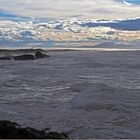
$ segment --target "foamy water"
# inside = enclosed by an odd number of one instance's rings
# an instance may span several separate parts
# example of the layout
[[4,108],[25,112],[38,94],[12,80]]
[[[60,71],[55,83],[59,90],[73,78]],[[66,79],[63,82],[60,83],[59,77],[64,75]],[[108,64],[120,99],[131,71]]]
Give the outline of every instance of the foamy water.
[[139,106],[140,106],[140,57],[140,51],[67,51],[49,51],[50,58],[32,61],[0,61],[0,115],[0,119],[5,119],[18,122],[23,125],[31,126],[39,129],[48,128],[55,131],[64,132],[68,132],[71,138],[140,138],[140,118],[139,120],[140,112]]

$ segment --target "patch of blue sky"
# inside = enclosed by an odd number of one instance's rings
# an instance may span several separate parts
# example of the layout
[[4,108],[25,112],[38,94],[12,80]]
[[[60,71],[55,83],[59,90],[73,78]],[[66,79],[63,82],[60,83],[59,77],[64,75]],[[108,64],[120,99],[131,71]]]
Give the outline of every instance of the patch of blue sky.
[[47,22],[51,20],[52,19],[46,18],[36,18],[30,17],[26,16],[28,17],[22,16],[18,16],[20,15],[13,14],[9,12],[5,12],[0,10],[0,20],[9,20],[17,22],[20,21],[18,22],[22,22],[26,21],[24,22],[31,21],[35,23],[46,22]]
[[126,2],[138,5],[140,5],[140,0],[125,0]]
[[131,5],[136,5],[140,6],[140,0],[116,0],[117,1],[128,5],[131,4],[129,5],[133,4]]
[[30,19],[28,17],[24,17],[20,16],[10,13],[3,11],[0,10],[0,20],[5,20],[18,21],[27,21]]

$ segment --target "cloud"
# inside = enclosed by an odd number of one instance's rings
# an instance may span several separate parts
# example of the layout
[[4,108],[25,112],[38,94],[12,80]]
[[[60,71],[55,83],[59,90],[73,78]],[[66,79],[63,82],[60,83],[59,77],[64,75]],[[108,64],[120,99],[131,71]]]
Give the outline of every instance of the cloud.
[[127,2],[128,1],[124,1],[122,2],[128,6],[132,6],[131,3]]
[[[140,30],[122,30],[104,26],[90,27],[86,26],[82,26],[82,23],[86,23],[88,21],[83,21],[73,20],[75,21],[69,20],[66,20],[62,21],[55,21],[47,23],[36,23],[36,24],[32,22],[20,22],[4,21],[0,21],[0,39],[7,40],[22,41],[26,42],[30,40],[37,41],[47,41],[51,40],[56,41],[62,41],[66,42],[73,41],[81,41],[100,40],[100,41],[105,39],[106,40],[115,41],[113,40],[127,41],[131,41],[140,40]],[[104,21],[95,21],[95,23],[99,24],[99,25],[103,22],[104,24]],[[119,27],[122,21],[118,21],[117,26]],[[108,21],[108,23],[113,23],[113,21]]]
[[111,0],[38,0],[40,1],[34,0],[0,0],[0,10],[4,11],[21,16],[33,17],[38,18],[44,18],[59,19],[63,19],[67,18],[76,17],[84,19],[86,18],[103,19],[125,18],[136,17],[140,17],[140,7],[137,5],[129,5],[125,3],[121,2],[122,3]]

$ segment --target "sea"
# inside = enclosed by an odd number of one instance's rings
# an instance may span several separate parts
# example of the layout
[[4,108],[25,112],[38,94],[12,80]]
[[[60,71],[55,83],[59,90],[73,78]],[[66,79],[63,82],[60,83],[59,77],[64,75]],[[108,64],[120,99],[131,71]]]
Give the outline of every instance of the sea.
[[25,61],[3,60],[0,61],[0,120],[7,120],[14,121],[24,126],[28,126],[39,129],[43,129],[47,128],[52,131],[61,132],[66,132],[70,138],[80,138],[78,139],[87,138],[85,139],[92,138],[123,139],[121,138],[129,139],[140,138],[140,50],[122,51],[90,51],[86,50],[82,51],[74,50],[76,51],[64,51],[48,51],[49,58]]

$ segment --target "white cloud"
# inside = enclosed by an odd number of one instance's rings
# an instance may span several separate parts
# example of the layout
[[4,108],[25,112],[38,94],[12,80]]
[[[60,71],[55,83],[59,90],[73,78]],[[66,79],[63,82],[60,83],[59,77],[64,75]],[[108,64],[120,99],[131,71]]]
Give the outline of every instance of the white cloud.
[[20,15],[21,16],[26,16],[42,18],[51,18],[58,19],[75,17],[84,18],[104,19],[119,18],[121,18],[140,17],[140,7],[138,6],[125,4],[123,3],[116,2],[112,0],[37,0],[0,0],[0,9],[4,11],[7,11],[11,13]]
[[[46,23],[33,24],[32,22],[20,22],[4,21],[0,21],[0,38],[10,40],[16,40],[16,41],[25,39],[26,41],[29,39],[43,41],[53,40],[56,41],[81,41],[93,39],[104,40],[102,39],[112,40],[131,41],[140,40],[140,30],[136,31],[125,31],[113,29],[109,27],[94,27],[90,28],[86,27],[83,27],[76,23],[71,21],[66,20],[64,21],[58,21]],[[57,27],[59,26],[60,28]]]

